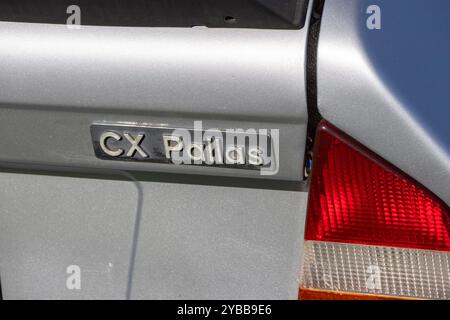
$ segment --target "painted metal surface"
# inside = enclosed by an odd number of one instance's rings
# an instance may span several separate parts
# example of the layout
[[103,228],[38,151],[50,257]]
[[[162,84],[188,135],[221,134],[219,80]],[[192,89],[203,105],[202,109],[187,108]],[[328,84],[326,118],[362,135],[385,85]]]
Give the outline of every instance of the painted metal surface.
[[[0,173],[0,272],[4,299],[210,299],[295,299],[297,295],[307,192],[163,182],[147,180],[129,180],[125,174],[122,178],[99,178],[82,172],[77,175],[56,175],[21,173]],[[81,276],[80,289],[68,289],[67,282],[71,277],[69,266],[79,266]]]
[[[266,178],[281,180],[301,180],[307,118],[305,91],[305,58],[307,27],[300,30],[262,30],[187,28],[153,28],[83,27],[79,30],[73,30],[61,25],[32,24],[0,22],[0,70],[0,132],[2,136],[0,162],[6,162],[128,170],[224,175],[233,176],[236,172],[218,168],[201,169],[154,164],[105,162],[96,158],[90,142],[90,125],[98,121],[149,123],[153,125],[192,128],[195,120],[202,120],[205,128],[280,129],[280,169],[277,174]],[[249,172],[238,175],[259,178],[259,173]],[[15,129],[19,123],[27,130],[18,135]]]
[[[423,184],[450,205],[450,92],[447,88],[450,81],[450,44],[447,37],[450,27],[450,3],[444,0],[428,1],[382,1],[334,0],[325,2],[318,51],[318,106],[323,117]],[[381,11],[381,29],[369,30],[366,25],[369,16],[366,12],[369,5],[378,5]]]
[[[297,181],[301,179],[307,120],[305,88],[305,58],[307,27],[300,30],[183,29],[143,28],[83,27],[79,30],[69,30],[65,26],[0,22],[0,133],[2,137],[0,159],[0,272],[4,299],[42,299],[51,298],[85,299],[204,298],[296,298],[303,240],[303,230],[307,194],[304,187],[288,190],[275,187],[282,181]],[[202,167],[186,168],[163,164],[107,162],[96,158],[91,139],[90,126],[97,121],[142,123],[190,128],[195,120],[202,120],[205,128],[280,129],[280,171],[276,176],[260,178],[259,172],[247,174],[241,170]],[[81,273],[81,289],[70,289],[67,285],[72,265],[79,266]],[[220,176],[229,176],[230,184],[220,186]],[[173,173],[168,180],[157,178],[166,173]]]

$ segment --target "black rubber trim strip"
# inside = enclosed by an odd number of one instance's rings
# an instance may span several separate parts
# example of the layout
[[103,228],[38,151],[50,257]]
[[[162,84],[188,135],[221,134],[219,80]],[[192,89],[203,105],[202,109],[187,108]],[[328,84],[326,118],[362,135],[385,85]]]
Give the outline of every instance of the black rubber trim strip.
[[308,161],[312,161],[311,156],[313,148],[316,129],[318,124],[323,119],[318,110],[317,93],[317,54],[322,14],[325,0],[315,0],[315,1],[310,22],[307,44],[307,57],[306,80],[306,84],[307,88],[306,92],[307,100],[308,118],[307,137],[305,152],[305,166]]
[[70,5],[78,5],[81,10],[81,25],[112,26],[152,27],[183,27],[202,26],[220,28],[251,28],[274,29],[299,29],[303,27],[306,19],[308,0],[0,0],[0,21],[60,24],[66,24],[68,16],[67,9]]

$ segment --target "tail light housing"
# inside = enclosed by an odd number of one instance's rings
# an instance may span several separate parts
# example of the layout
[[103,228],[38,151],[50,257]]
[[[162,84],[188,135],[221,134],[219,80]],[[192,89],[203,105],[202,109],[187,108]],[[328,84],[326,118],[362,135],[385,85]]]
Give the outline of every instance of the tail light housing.
[[450,234],[449,207],[423,186],[327,122],[322,120],[317,129],[305,232],[304,260],[299,295],[299,299],[390,299],[395,298],[450,299]]

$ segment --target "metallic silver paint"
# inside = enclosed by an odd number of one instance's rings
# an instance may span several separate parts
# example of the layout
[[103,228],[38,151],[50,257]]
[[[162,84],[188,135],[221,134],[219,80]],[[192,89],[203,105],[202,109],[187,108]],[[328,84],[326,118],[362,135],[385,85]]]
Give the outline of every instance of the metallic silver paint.
[[[305,84],[305,59],[307,28],[299,30],[263,30],[241,29],[94,27],[84,26],[76,31],[61,25],[52,25],[0,22],[0,113],[0,132],[4,138],[0,146],[4,150],[0,155],[0,161],[27,162],[51,165],[97,167],[116,169],[210,174],[215,175],[235,175],[223,169],[197,170],[185,167],[164,166],[156,164],[105,163],[95,158],[88,136],[90,123],[104,120],[142,122],[191,128],[194,120],[210,121],[211,127],[226,128],[279,128],[281,141],[290,139],[294,143],[282,144],[280,151],[281,164],[279,174],[265,178],[292,180],[301,180],[307,118]],[[21,136],[13,136],[9,129],[21,122],[28,130]],[[258,172],[238,174],[258,178]]]
[[[246,188],[153,182],[85,178],[73,176],[40,175],[17,173],[0,173],[0,272],[4,299],[187,299],[214,298],[279,299],[296,298],[298,288],[307,192],[266,190]],[[79,265],[81,270],[81,290],[67,290],[66,285],[66,268],[70,265]]]
[[[450,28],[450,2],[439,1],[448,10],[426,1],[385,1],[333,0],[325,2],[318,48],[318,106],[323,117],[426,186],[448,204],[450,204],[450,115],[450,91],[444,88],[450,81],[450,69],[448,61],[450,50],[448,35]],[[381,30],[366,30],[366,6],[377,3],[381,9]]]
[[[64,26],[0,23],[0,128],[1,140],[0,165],[45,170],[56,167],[80,172],[73,176],[62,174],[0,173],[0,273],[4,298],[84,298],[250,298],[296,298],[303,242],[303,232],[307,192],[264,189],[270,182],[261,180],[261,185],[250,188],[231,186],[208,186],[195,184],[195,176],[187,183],[140,180],[103,179],[90,176],[87,172],[118,172],[124,169],[147,170],[147,164],[107,165],[94,157],[88,128],[94,121],[131,122],[188,127],[196,120],[202,120],[205,127],[255,128],[280,129],[281,141],[289,139],[290,143],[280,145],[281,170],[276,179],[299,180],[301,176],[307,119],[305,91],[305,56],[307,27],[299,31],[117,28],[84,27],[80,30],[68,30]],[[68,264],[79,264],[82,272],[81,292],[65,289]],[[213,168],[193,168],[189,173],[223,175]],[[242,171],[226,169],[228,175],[243,178]],[[149,171],[171,171],[174,167],[154,166]],[[16,135],[19,123],[25,129]]]
[[[45,175],[0,173],[0,271],[3,299],[125,299],[128,287],[128,278],[136,212],[138,208],[139,190],[134,182],[130,181],[94,179]],[[81,267],[81,290],[70,290],[66,288],[67,269],[71,264]]]
[[160,184],[152,184],[142,183],[143,193],[152,195],[144,197],[143,208],[136,255],[131,299],[165,299],[170,298],[201,299],[296,299],[298,294],[301,258],[303,254],[304,224],[306,212],[307,192],[248,189],[227,187]]

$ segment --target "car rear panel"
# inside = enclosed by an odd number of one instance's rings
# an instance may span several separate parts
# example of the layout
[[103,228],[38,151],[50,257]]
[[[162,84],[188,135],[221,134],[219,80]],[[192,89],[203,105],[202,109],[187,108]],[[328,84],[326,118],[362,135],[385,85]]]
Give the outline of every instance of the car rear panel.
[[[228,28],[167,28],[86,26],[73,30],[64,25],[14,22],[0,22],[0,132],[2,136],[0,159],[0,276],[4,299],[142,299],[146,298],[173,299],[225,298],[230,299],[297,298],[307,194],[307,187],[302,177],[307,123],[305,73],[308,26],[280,30]],[[95,156],[90,130],[92,123],[109,122],[192,128],[195,121],[202,121],[204,128],[278,129],[280,134],[279,172],[271,176],[262,176],[257,172],[241,169],[100,160]],[[67,283],[73,265],[81,269],[81,290],[69,290]]]

